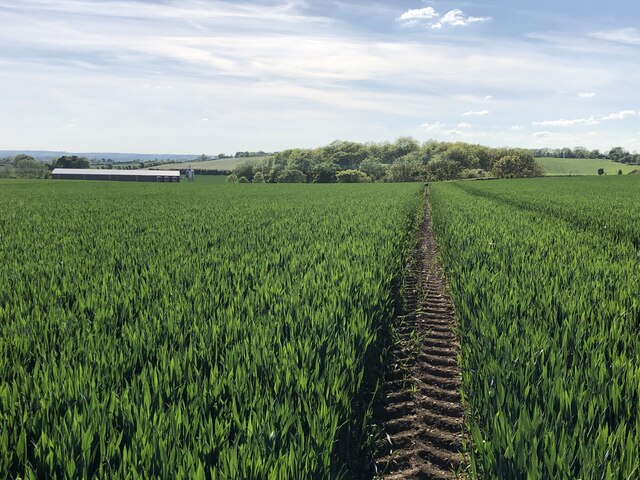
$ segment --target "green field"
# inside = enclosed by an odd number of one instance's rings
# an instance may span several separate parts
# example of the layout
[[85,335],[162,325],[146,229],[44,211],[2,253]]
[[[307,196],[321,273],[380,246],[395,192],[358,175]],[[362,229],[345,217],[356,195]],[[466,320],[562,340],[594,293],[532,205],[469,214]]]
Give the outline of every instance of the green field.
[[539,158],[535,159],[543,166],[546,175],[550,176],[573,175],[577,176],[592,175],[598,175],[598,169],[602,167],[607,175],[617,175],[619,170],[626,174],[634,170],[640,169],[639,165],[629,165],[613,162],[609,160],[599,159]]
[[481,478],[574,479],[628,479],[640,477],[640,262],[640,177],[612,177],[603,178],[553,179],[443,183],[431,186],[432,217],[460,323],[463,378],[472,442],[472,476]]
[[[227,177],[223,175],[200,175],[196,174],[194,177],[194,184],[203,185],[217,185],[226,183]],[[183,178],[182,177],[181,182],[182,185],[189,185],[192,183]]]
[[[355,478],[365,474],[372,444],[371,399],[379,383],[385,349],[389,344],[406,262],[413,252],[413,236],[422,207],[421,184],[307,185],[232,185],[219,183],[224,177],[199,176],[194,183],[162,184],[29,180],[0,180],[0,457],[0,470],[7,478],[152,478],[273,479]],[[640,176],[444,182],[429,186],[433,224],[459,322],[464,399],[468,415],[470,478],[582,479],[635,479],[640,472]]]
[[0,473],[11,478],[155,478],[280,479],[353,478],[364,460],[363,450],[371,441],[366,424],[371,414],[370,398],[376,384],[416,219],[422,205],[421,184],[282,186],[265,185],[157,184],[0,180],[0,414]]
[[233,170],[238,165],[246,161],[253,162],[270,158],[268,157],[250,157],[246,158],[233,158],[216,160],[184,162],[180,163],[160,165],[155,167],[151,167],[152,170],[167,170],[186,169],[190,164],[193,169],[212,170]]

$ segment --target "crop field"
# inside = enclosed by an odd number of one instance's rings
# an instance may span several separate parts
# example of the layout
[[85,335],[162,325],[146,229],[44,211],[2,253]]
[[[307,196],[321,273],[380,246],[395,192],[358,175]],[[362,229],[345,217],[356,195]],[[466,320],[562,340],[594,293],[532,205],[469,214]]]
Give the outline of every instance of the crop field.
[[368,440],[367,420],[371,414],[370,395],[378,383],[382,351],[386,345],[413,232],[422,206],[421,184],[282,186],[263,185],[145,184],[0,180],[0,389],[0,473],[10,478],[82,477],[258,479],[351,478]]
[[246,161],[253,162],[270,158],[268,157],[247,157],[245,158],[228,158],[215,160],[184,162],[172,164],[166,164],[149,168],[153,170],[169,170],[186,169],[190,164],[193,169],[204,170],[232,170],[240,164]]
[[430,195],[434,226],[460,324],[463,379],[472,443],[471,474],[481,478],[528,478],[639,479],[640,475],[640,179],[633,177],[522,180],[433,184]]
[[538,158],[536,159],[543,167],[547,176],[563,176],[567,175],[580,176],[588,175],[593,176],[598,175],[598,169],[602,167],[607,175],[617,175],[619,170],[622,170],[623,174],[627,174],[636,169],[640,169],[639,165],[630,165],[619,163],[604,159],[588,159],[566,158]]

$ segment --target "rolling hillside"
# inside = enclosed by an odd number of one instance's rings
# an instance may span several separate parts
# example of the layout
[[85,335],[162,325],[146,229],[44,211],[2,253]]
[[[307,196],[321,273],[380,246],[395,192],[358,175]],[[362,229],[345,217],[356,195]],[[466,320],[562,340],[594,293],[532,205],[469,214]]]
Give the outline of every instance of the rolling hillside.
[[598,175],[598,168],[604,168],[606,175],[614,175],[618,173],[618,170],[622,170],[623,174],[627,174],[636,169],[640,169],[639,165],[629,165],[617,163],[607,160],[602,159],[548,158],[537,158],[536,160],[542,165],[545,170],[547,176],[572,175]]

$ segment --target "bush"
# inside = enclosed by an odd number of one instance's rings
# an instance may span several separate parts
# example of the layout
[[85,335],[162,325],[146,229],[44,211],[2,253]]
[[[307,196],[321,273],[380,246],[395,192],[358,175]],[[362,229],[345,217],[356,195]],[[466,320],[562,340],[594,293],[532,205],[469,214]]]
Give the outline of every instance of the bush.
[[364,173],[371,178],[372,181],[378,181],[385,177],[388,167],[377,159],[372,157],[369,157],[360,164],[359,170]]
[[253,183],[265,183],[265,178],[263,173],[261,172],[257,172],[256,174],[255,172],[253,179]]
[[[75,155],[71,156],[61,156],[54,162],[53,167],[56,168],[65,168],[82,169],[86,169],[90,168],[90,163],[88,159],[83,157],[79,157]],[[132,168],[138,168],[138,164],[136,166]]]
[[25,155],[20,156],[16,157],[14,170],[18,178],[36,178],[40,179],[49,177],[49,170],[45,164]]
[[233,173],[228,176],[227,177],[226,182],[229,183],[238,183],[239,181],[239,180],[236,174]]
[[336,174],[336,179],[338,183],[371,183],[371,179],[368,175],[361,171],[357,170],[344,170]]
[[538,177],[544,175],[544,170],[536,161],[531,152],[523,150],[513,150],[510,154],[502,157],[494,163],[491,171],[491,175],[498,178],[521,178]]
[[238,179],[238,183],[246,184],[251,182],[246,178],[248,177],[243,176]]
[[[244,177],[250,182],[253,178],[254,174],[253,172],[254,166],[254,162],[246,161],[239,164],[234,168],[233,173],[240,179]],[[240,182],[243,183],[245,182]]]
[[482,169],[464,169],[460,174],[460,178],[463,179],[475,179],[482,178],[486,177],[486,172]]
[[314,166],[311,172],[312,178],[313,183],[332,183],[336,181],[336,174],[339,169],[337,165],[331,162],[322,162]]
[[306,183],[307,177],[302,171],[295,169],[285,169],[279,174],[277,181],[279,183]]
[[463,169],[461,165],[457,161],[451,160],[435,160],[428,164],[426,168],[427,175],[427,179],[431,181],[438,181],[451,180],[459,178]]
[[419,152],[412,152],[396,160],[393,164],[389,166],[386,178],[387,181],[396,182],[412,182],[421,180],[423,168]]

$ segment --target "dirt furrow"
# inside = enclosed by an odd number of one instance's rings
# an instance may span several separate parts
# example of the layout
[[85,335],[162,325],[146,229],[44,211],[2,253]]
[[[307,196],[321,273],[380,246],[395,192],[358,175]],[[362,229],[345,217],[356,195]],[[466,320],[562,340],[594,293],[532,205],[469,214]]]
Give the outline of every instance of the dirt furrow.
[[398,341],[390,356],[390,364],[382,388],[381,400],[375,411],[375,419],[382,432],[376,464],[377,478],[390,480],[409,479],[451,479],[464,469],[465,463],[462,453],[464,413],[460,400],[460,372],[458,362],[459,345],[455,332],[455,312],[446,290],[444,277],[437,259],[437,251],[427,206],[427,211],[420,232],[419,244],[405,286],[404,312],[396,321]]

